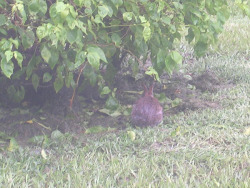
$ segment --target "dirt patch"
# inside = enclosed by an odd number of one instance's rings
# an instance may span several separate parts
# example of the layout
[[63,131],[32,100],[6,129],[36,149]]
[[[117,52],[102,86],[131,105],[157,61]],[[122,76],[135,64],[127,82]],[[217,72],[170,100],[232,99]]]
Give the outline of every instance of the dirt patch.
[[217,92],[218,89],[223,88],[232,87],[233,85],[226,82],[222,79],[217,76],[214,72],[206,71],[199,75],[187,74],[186,75],[180,74],[174,74],[167,85],[166,89],[164,91],[165,95],[169,98],[173,100],[180,99],[181,102],[177,106],[170,109],[167,111],[171,114],[176,113],[183,111],[210,108],[218,109],[221,108],[219,101],[213,101],[205,100],[200,96],[205,92]]
[[[88,127],[98,126],[109,127],[113,127],[117,129],[124,129],[129,124],[130,118],[129,112],[125,116],[124,109],[131,109],[132,105],[140,96],[139,91],[143,90],[142,85],[142,81],[135,82],[132,77],[128,77],[117,81],[116,85],[117,89],[116,95],[122,107],[120,111],[122,114],[115,116],[110,116],[100,112],[99,110],[105,107],[105,100],[93,100],[90,98],[79,96],[76,97],[73,107],[73,111],[68,109],[70,99],[72,91],[64,88],[59,94],[51,93],[49,95],[45,92],[47,99],[42,96],[43,103],[39,102],[42,98],[37,93],[33,93],[27,98],[32,98],[26,106],[21,105],[16,107],[3,105],[5,106],[0,109],[0,131],[12,136],[16,137],[23,142],[27,142],[32,137],[36,135],[51,134],[51,132],[58,129],[62,132],[71,132],[79,135],[83,134]],[[164,100],[161,102],[162,106],[170,106],[165,112],[165,115],[169,115],[174,114],[188,110],[193,110],[209,108],[221,108],[219,102],[205,100],[200,97],[203,92],[216,92],[219,88],[230,87],[231,85],[226,83],[214,73],[208,71],[198,75],[174,73],[172,77],[165,75],[161,76],[162,84],[157,83],[155,87],[155,93],[160,94],[166,96],[168,100]],[[5,103],[0,101],[0,105]]]

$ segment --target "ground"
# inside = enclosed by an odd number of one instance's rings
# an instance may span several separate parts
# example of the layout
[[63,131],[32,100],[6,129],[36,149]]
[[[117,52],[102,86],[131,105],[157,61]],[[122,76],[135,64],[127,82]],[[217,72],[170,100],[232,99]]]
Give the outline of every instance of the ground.
[[155,93],[164,108],[164,122],[158,126],[146,128],[131,127],[129,121],[131,105],[140,95],[135,93],[142,90],[141,85],[129,85],[124,88],[118,88],[117,96],[122,106],[115,114],[107,115],[104,109],[104,101],[86,100],[79,95],[75,102],[73,111],[67,111],[68,102],[65,97],[66,93],[58,96],[43,106],[37,106],[30,105],[13,108],[0,108],[0,115],[1,124],[0,141],[1,150],[0,155],[0,187],[249,187],[250,183],[250,142],[249,138],[250,132],[250,71],[249,60],[250,22],[248,17],[234,17],[227,22],[224,33],[219,36],[216,52],[211,48],[207,56],[198,60],[193,57],[192,50],[184,45],[180,47],[185,59],[182,69],[170,78],[166,75],[162,75],[162,84],[156,84]]
[[[95,103],[88,99],[85,99],[80,96],[76,97],[77,98],[72,111],[67,111],[70,97],[67,92],[61,92],[58,94],[53,93],[52,100],[47,99],[41,104],[29,102],[27,106],[21,106],[7,109],[3,107],[1,110],[0,122],[1,121],[0,131],[5,133],[10,136],[15,136],[21,144],[28,143],[29,139],[35,136],[46,134],[50,135],[53,131],[58,130],[64,133],[67,132],[72,132],[77,135],[82,134],[90,127],[96,126],[111,127],[118,130],[128,128],[130,121],[130,115],[131,107],[140,96],[142,94],[125,94],[132,88],[140,88],[139,90],[143,90],[142,83],[132,82],[118,89],[117,92],[119,96],[118,97],[122,106],[122,111],[125,107],[128,112],[126,115],[122,114],[116,117],[113,117],[99,111],[104,105],[104,100],[95,101]],[[200,98],[203,92],[216,92],[218,89],[233,86],[233,84],[228,81],[221,79],[214,73],[208,70],[198,75],[194,73],[188,73],[184,74],[180,73],[174,73],[171,77],[167,75],[163,75],[161,79],[163,82],[167,82],[167,84],[158,84],[155,88],[155,95],[162,99],[161,104],[164,108],[164,116],[168,117],[175,114],[189,110],[195,110],[209,108],[222,108],[219,101],[211,101]],[[33,93],[32,97],[39,101],[41,97],[40,93]],[[80,99],[86,100],[81,102]],[[22,104],[26,103],[25,99]],[[141,91],[134,91],[138,93]],[[160,95],[157,91],[161,93],[161,97]]]

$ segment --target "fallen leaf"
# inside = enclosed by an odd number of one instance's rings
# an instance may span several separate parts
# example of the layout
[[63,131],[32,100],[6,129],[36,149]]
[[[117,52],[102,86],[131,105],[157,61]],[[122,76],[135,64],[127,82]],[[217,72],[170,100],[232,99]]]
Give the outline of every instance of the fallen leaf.
[[58,130],[56,130],[52,132],[51,135],[51,139],[54,140],[60,140],[64,138],[64,134]]
[[26,121],[26,123],[31,124],[33,124],[33,120],[30,120]]
[[7,149],[8,151],[13,152],[17,149],[19,148],[19,146],[15,138],[12,137],[10,140],[9,145]]
[[133,131],[127,131],[127,134],[129,138],[133,141],[134,141],[136,137],[136,133]]
[[103,113],[112,117],[117,117],[121,115],[121,114],[118,110],[114,111],[114,112],[109,110],[109,109],[104,108],[104,109],[97,110],[102,113]]
[[41,156],[45,159],[47,159],[47,155],[44,149],[42,149],[41,152]]
[[244,131],[244,135],[248,135],[246,136],[250,135],[250,127],[246,127]]

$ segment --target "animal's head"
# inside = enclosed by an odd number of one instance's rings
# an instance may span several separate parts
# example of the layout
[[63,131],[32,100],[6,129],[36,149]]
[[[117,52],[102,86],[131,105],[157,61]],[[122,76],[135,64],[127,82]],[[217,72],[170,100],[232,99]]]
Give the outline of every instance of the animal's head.
[[143,83],[144,89],[144,96],[149,96],[153,97],[153,94],[154,82],[153,83],[148,89],[147,86],[144,84]]

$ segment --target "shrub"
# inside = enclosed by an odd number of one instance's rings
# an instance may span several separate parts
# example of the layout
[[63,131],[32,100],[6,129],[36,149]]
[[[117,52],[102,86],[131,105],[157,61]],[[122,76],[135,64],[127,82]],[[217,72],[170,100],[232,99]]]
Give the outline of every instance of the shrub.
[[[111,81],[119,67],[121,54],[129,53],[135,59],[134,66],[143,67],[144,60],[139,57],[147,57],[149,50],[151,52],[152,64],[147,73],[157,76],[165,72],[171,73],[182,61],[182,56],[174,48],[174,42],[184,37],[188,42],[193,44],[195,52],[198,56],[204,55],[209,45],[215,43],[217,35],[222,31],[223,25],[229,16],[226,0],[208,0],[204,1],[190,0],[138,0],[63,0],[16,0],[8,1],[0,0],[0,55],[2,76],[12,79],[24,78],[31,81],[35,90],[43,83],[53,82],[54,88],[57,93],[64,85],[68,87],[75,87],[74,73],[79,69],[83,70],[84,78],[90,81],[92,85],[99,83],[100,90]],[[104,77],[101,70],[105,70],[108,75]],[[12,88],[13,91],[19,88]]]

